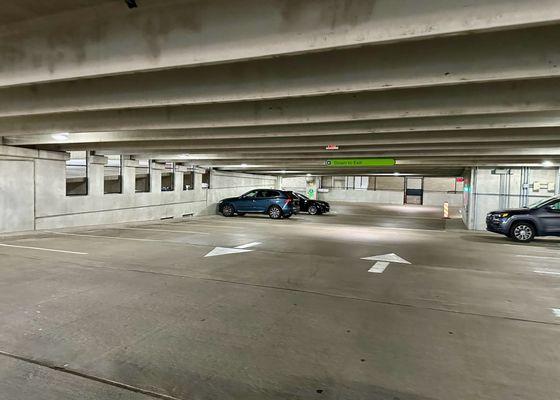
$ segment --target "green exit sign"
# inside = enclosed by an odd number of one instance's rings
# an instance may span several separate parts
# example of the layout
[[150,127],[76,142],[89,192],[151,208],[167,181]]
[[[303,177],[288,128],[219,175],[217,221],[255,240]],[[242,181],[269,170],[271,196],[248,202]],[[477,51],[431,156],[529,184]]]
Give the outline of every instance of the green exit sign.
[[361,167],[384,166],[395,166],[395,160],[390,158],[356,158],[354,159],[330,159],[325,162],[326,165],[330,167]]

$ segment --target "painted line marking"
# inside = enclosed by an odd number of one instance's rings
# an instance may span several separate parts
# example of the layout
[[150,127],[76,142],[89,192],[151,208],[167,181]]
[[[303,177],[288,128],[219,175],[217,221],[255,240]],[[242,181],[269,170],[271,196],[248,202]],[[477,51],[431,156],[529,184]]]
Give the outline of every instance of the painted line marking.
[[256,246],[262,244],[261,242],[252,242],[250,243],[234,247],[237,249],[243,249]]
[[109,229],[113,229],[133,230],[148,231],[165,232],[184,233],[188,233],[204,235],[210,235],[210,233],[197,231],[193,231],[175,230],[157,229],[147,228],[143,228],[123,227],[117,227]]
[[539,269],[533,271],[536,273],[541,274],[556,275],[560,276],[560,271],[558,271],[545,269],[537,270]]
[[542,256],[524,255],[516,255],[516,257],[530,258],[545,259],[553,259],[555,260],[560,261],[560,257]]
[[555,316],[556,317],[560,318],[560,309],[558,308],[551,308],[552,311]]
[[389,262],[379,261],[371,267],[368,271],[368,272],[377,273],[383,273],[389,264]]
[[155,242],[163,242],[168,243],[181,244],[180,243],[168,240],[149,239],[133,238],[118,237],[110,236],[95,235],[87,234],[81,234],[61,232],[47,231],[46,232],[58,235],[72,236],[85,237],[89,237],[105,239],[109,239],[126,240],[132,241]]
[[254,250],[243,249],[231,248],[219,247],[215,247],[215,248],[205,255],[204,257],[222,256],[223,255],[240,253],[251,252]]
[[14,245],[4,244],[0,244],[0,246],[5,247],[17,248],[35,250],[42,251],[46,251],[53,252],[70,254],[83,255],[88,255],[88,253],[71,251],[63,250],[52,249],[35,247],[25,246]]
[[388,254],[380,255],[361,258],[361,259],[365,260],[378,261],[383,261],[397,263],[410,264],[410,262],[402,258],[394,253],[390,253]]
[[254,251],[246,248],[257,246],[263,243],[259,242],[253,242],[242,245],[234,247],[236,248],[220,247],[216,247],[211,251],[204,256],[205,257],[219,256],[223,255],[250,252]]
[[386,254],[366,257],[361,258],[362,260],[377,261],[368,271],[374,273],[383,273],[390,263],[412,264],[410,262],[402,258],[394,253],[390,253]]

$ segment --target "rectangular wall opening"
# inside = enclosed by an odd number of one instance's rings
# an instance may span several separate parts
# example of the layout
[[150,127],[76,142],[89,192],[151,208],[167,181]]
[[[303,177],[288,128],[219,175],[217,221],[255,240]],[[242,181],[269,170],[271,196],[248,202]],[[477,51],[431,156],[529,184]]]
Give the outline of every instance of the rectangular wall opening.
[[161,177],[161,191],[163,192],[167,192],[174,191],[174,178],[175,164],[173,163],[165,163],[165,168],[162,172]]
[[192,190],[194,189],[195,175],[194,171],[189,171],[191,172],[185,172],[183,175],[183,189],[184,191],[188,190]]
[[110,155],[105,157],[107,157],[108,161],[104,168],[104,194],[122,194],[122,155]]
[[72,151],[70,154],[70,159],[66,161],[66,196],[84,196],[88,194],[88,181],[87,158],[87,151]]
[[151,189],[150,184],[150,179],[151,171],[150,160],[139,160],[139,164],[136,168],[135,175],[135,189],[136,193],[143,193],[150,192]]
[[201,187],[204,189],[209,189],[210,187],[210,170],[207,170],[202,176],[202,182]]

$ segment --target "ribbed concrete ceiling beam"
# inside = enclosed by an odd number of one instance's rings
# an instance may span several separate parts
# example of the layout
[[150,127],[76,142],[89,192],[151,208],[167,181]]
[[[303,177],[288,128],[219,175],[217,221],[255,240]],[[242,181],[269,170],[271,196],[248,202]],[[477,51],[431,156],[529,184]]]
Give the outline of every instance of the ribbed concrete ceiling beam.
[[[289,170],[300,169],[324,169],[329,172],[338,168],[329,167],[325,165],[325,158],[303,159],[267,159],[269,160],[247,158],[243,159],[231,159],[221,160],[211,159],[189,160],[178,154],[176,155],[153,155],[149,158],[164,161],[169,161],[181,163],[188,165],[198,165],[207,167],[228,168],[237,168],[251,170],[274,168]],[[447,156],[434,156],[427,158],[409,158],[401,157],[396,159],[396,165],[389,167],[376,167],[370,168],[376,170],[381,169],[397,170],[401,168],[408,168],[412,169],[420,166],[437,168],[460,167],[483,165],[495,166],[500,165],[512,165],[523,166],[527,164],[542,166],[543,158],[539,156],[525,156],[521,157],[501,156],[455,156],[451,157]],[[368,170],[369,168],[362,169],[358,168],[345,168],[341,170],[351,171],[360,170]],[[546,158],[556,164],[560,164],[560,158]],[[135,156],[140,159],[144,159],[148,158],[140,155]]]
[[[480,149],[472,150],[466,149],[430,150],[366,151],[358,151],[343,153],[342,157],[332,153],[316,153],[312,152],[302,153],[278,153],[274,155],[261,153],[204,153],[196,154],[185,153],[180,157],[184,160],[235,160],[241,163],[247,163],[247,160],[283,160],[287,162],[290,160],[297,162],[303,160],[315,160],[319,159],[323,160],[335,158],[366,158],[371,157],[394,158],[407,158],[411,159],[418,158],[441,157],[472,157],[476,158],[486,156],[499,158],[504,157],[508,158],[517,157],[551,157],[556,158],[560,157],[560,147],[554,147],[552,148],[534,148],[526,149],[514,148],[492,149]],[[131,153],[135,155],[147,154],[154,158],[158,156],[165,156],[165,152],[154,152],[147,153],[139,152]],[[104,154],[110,154],[109,151]]]
[[[251,149],[255,151],[284,151],[311,148],[324,148],[331,143],[343,149],[359,146],[364,147],[396,146],[404,144],[411,146],[427,146],[434,145],[442,147],[456,147],[462,145],[473,147],[503,146],[503,142],[515,147],[522,146],[526,147],[558,144],[560,140],[560,129],[556,128],[540,129],[519,129],[515,130],[507,129],[489,132],[481,131],[460,131],[389,133],[374,133],[354,135],[344,135],[300,137],[240,139],[233,140],[227,139],[174,140],[124,141],[119,141],[119,134],[115,133],[114,141],[106,141],[100,142],[94,141],[74,143],[71,138],[63,142],[57,141],[49,135],[49,142],[43,141],[40,148],[56,150],[81,150],[88,149],[101,151],[106,150],[154,149],[165,150],[203,150],[230,151],[234,149]],[[23,144],[15,140],[4,140],[5,145]],[[33,138],[28,144],[37,144],[39,140]]]
[[130,10],[121,2],[103,3],[96,6],[0,26],[0,38],[4,44],[0,49],[0,86],[97,76],[260,58],[322,50],[491,30],[507,29],[553,23],[560,20],[560,4],[555,0],[540,0],[537,4],[523,0],[464,0],[460,1],[438,0],[376,0],[331,1],[317,0],[255,0],[231,1],[159,0],[143,3],[136,9]]
[[152,129],[102,132],[88,132],[66,133],[61,136],[54,136],[50,134],[33,134],[4,137],[5,144],[16,145],[53,144],[62,142],[73,143],[126,141],[208,139],[232,139],[245,138],[296,137],[351,135],[371,132],[375,133],[432,132],[446,132],[451,135],[456,135],[452,131],[462,133],[471,130],[481,130],[480,134],[485,137],[490,137],[502,130],[512,128],[518,129],[531,128],[531,133],[536,129],[554,129],[560,126],[560,111],[506,113],[482,115],[467,115],[439,117],[409,118],[321,123],[248,126],[217,128],[172,129]]
[[142,107],[256,100],[350,92],[458,84],[493,81],[530,79],[560,76],[560,50],[556,44],[560,41],[560,26],[547,26],[511,32],[494,32],[478,35],[461,36],[380,46],[372,46],[278,58],[184,69],[178,69],[69,81],[13,87],[0,90],[0,117],[20,115]]
[[[463,152],[460,154],[471,154],[476,151],[480,154],[493,150],[492,154],[516,155],[523,154],[557,154],[560,150],[560,142],[545,142],[540,145],[533,144],[529,145],[517,145],[508,142],[507,147],[502,144],[497,144],[482,146],[474,146],[470,144],[460,143],[456,145],[438,145],[432,144],[377,146],[349,146],[343,147],[336,151],[327,151],[324,147],[308,148],[281,147],[274,149],[256,149],[244,148],[226,149],[204,148],[198,149],[177,147],[173,148],[151,148],[147,149],[129,148],[102,150],[93,147],[87,149],[107,154],[164,154],[168,152],[183,152],[195,158],[199,155],[211,154],[229,156],[234,151],[250,158],[257,157],[295,155],[303,157],[313,155],[328,158],[352,157],[359,156],[363,157],[389,156],[403,154],[403,152],[413,151],[419,153],[426,153],[434,151],[447,150],[449,154],[459,154],[455,151]],[[67,149],[69,151],[79,149]]]
[[397,90],[385,92],[368,92],[253,102],[224,103],[207,105],[159,107],[151,108],[97,111],[10,117],[0,118],[0,136],[25,134],[119,130],[200,128],[284,124],[293,124],[381,119],[512,113],[516,112],[560,110],[560,99],[557,95],[560,90],[560,79],[545,79],[530,81],[493,83]]

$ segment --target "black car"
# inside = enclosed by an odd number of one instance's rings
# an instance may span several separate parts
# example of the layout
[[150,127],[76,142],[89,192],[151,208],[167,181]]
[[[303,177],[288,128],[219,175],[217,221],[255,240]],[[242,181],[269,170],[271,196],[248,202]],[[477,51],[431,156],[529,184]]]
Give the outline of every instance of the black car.
[[221,200],[218,204],[218,212],[227,217],[230,217],[236,214],[242,216],[248,213],[262,213],[267,214],[273,219],[283,218],[288,218],[299,212],[299,199],[290,192],[272,189],[254,189],[238,197],[229,198]]
[[539,202],[528,207],[516,209],[509,209],[490,212],[486,218],[487,230],[493,232],[503,234],[517,241],[524,242],[529,242],[536,236],[560,236],[560,196],[555,196]]
[[327,213],[330,211],[330,206],[328,202],[310,199],[306,196],[300,193],[296,192],[290,192],[299,199],[300,209],[303,212],[307,212],[312,215]]

